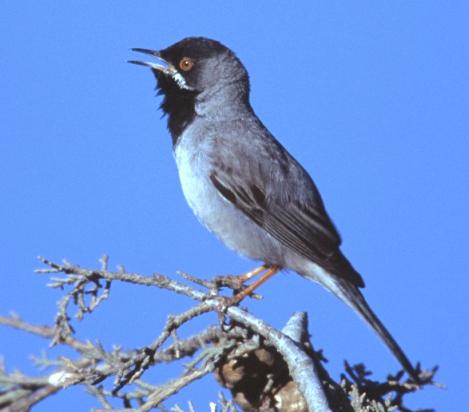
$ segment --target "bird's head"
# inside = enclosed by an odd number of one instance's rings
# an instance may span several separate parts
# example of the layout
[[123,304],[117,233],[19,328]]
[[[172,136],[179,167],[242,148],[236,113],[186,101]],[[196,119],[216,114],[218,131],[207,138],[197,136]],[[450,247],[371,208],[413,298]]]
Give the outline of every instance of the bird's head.
[[247,95],[249,87],[247,70],[231,50],[217,41],[201,37],[188,37],[160,51],[138,48],[131,49],[155,57],[155,62],[135,60],[129,62],[150,67],[157,78],[157,88],[163,95],[174,94],[200,94],[227,87],[234,84],[245,89]]
[[164,96],[160,107],[168,117],[168,127],[172,136],[174,145],[185,129],[194,119],[197,114],[227,119],[227,116],[237,115],[240,107],[249,107],[249,81],[248,74],[244,66],[231,50],[217,41],[200,37],[188,37],[160,51],[138,48],[132,50],[152,56],[154,61],[131,60],[132,63],[148,67],[152,70],[157,80],[157,92]]

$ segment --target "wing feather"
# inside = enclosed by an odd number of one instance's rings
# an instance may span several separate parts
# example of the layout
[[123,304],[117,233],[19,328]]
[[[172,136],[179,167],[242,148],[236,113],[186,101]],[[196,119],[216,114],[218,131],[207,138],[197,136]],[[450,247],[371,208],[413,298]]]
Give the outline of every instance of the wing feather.
[[[280,202],[278,198],[266,195],[266,190],[254,184],[246,185],[232,173],[224,173],[222,168],[218,168],[216,172],[212,172],[210,179],[221,195],[274,237],[300,255],[309,259],[334,275],[347,279],[357,286],[364,286],[363,280],[340,251],[341,238],[323,207],[320,197],[314,202],[301,203],[298,199],[288,199]],[[314,195],[319,196],[314,186]],[[281,188],[277,187],[278,191],[282,192]]]

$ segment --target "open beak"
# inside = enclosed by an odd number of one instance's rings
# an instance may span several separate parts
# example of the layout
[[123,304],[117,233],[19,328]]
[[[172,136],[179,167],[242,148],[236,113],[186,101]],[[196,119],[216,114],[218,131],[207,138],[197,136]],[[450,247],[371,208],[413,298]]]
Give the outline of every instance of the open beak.
[[130,50],[137,52],[149,55],[155,58],[156,62],[152,62],[137,60],[129,60],[128,62],[133,64],[145,66],[171,77],[177,84],[181,89],[190,90],[194,90],[187,83],[183,76],[182,76],[172,64],[161,57],[160,52],[144,48],[133,48]]
[[130,50],[137,52],[146,54],[152,56],[156,58],[156,62],[152,62],[136,60],[130,60],[127,62],[134,64],[146,66],[152,69],[157,70],[166,74],[171,74],[172,71],[175,71],[175,68],[170,63],[163,59],[158,51],[142,48],[133,48]]

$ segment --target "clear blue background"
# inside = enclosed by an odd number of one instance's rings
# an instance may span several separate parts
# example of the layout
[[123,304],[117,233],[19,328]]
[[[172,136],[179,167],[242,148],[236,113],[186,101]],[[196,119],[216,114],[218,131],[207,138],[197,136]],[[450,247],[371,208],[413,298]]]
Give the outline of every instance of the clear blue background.
[[[66,2],[30,0],[0,3],[0,190],[0,313],[15,310],[27,320],[45,324],[52,320],[60,293],[45,287],[47,277],[33,274],[38,253],[56,260],[67,258],[84,266],[95,266],[102,253],[110,254],[111,265],[122,264],[132,272],[173,274],[179,269],[207,277],[225,273],[241,273],[254,265],[229,251],[200,226],[183,200],[172,156],[170,140],[153,91],[154,81],[149,70],[127,64],[131,47],[163,48],[190,34],[216,38],[235,50],[250,71],[253,107],[267,126],[312,174],[321,191],[329,211],[344,237],[344,250],[367,281],[366,297],[413,361],[421,360],[426,367],[441,365],[437,380],[447,385],[447,389],[428,388],[407,400],[410,407],[432,407],[442,411],[464,411],[469,401],[467,388],[469,263],[468,255],[469,145],[468,31],[469,5],[464,1],[385,1],[212,2],[208,1]],[[313,343],[325,350],[331,372],[337,377],[344,358],[352,362],[363,361],[381,377],[400,366],[370,330],[346,307],[319,287],[292,274],[281,274],[261,289],[266,300],[246,302],[252,312],[280,328],[295,310],[309,311]],[[92,317],[77,325],[80,338],[100,339],[107,347],[116,342],[128,348],[149,343],[158,333],[168,312],[178,313],[193,303],[157,290],[115,284],[109,300]],[[47,347],[47,341],[0,327],[0,349],[10,370],[16,367],[32,374],[29,357]],[[38,405],[37,411],[67,410],[81,412],[99,404],[80,389],[72,388]],[[193,399],[199,410],[208,410],[207,402],[216,398],[218,388],[210,376],[166,404]],[[178,368],[163,368],[150,376],[153,383],[178,374]],[[207,316],[198,326],[217,321],[215,316]],[[62,353],[54,348],[49,355]]]

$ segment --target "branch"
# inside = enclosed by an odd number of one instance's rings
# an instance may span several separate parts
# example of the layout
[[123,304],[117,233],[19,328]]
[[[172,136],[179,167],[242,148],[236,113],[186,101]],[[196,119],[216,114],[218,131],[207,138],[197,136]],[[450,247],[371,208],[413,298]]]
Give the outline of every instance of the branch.
[[[289,367],[290,372],[295,380],[300,383],[300,388],[311,410],[322,412],[330,411],[328,404],[313,364],[306,354],[300,350],[292,340],[263,321],[236,307],[230,307],[225,311],[232,319],[252,329],[274,344],[284,357]],[[87,270],[68,263],[61,265],[52,262],[44,258],[38,258],[51,269],[39,271],[42,273],[51,271],[64,273],[70,276],[64,281],[57,283],[58,287],[75,282],[83,286],[85,280],[96,282],[99,278],[111,282],[115,280],[148,286],[154,286],[175,292],[203,302],[197,309],[201,314],[210,311],[219,311],[223,306],[224,300],[217,296],[212,296],[203,293],[193,288],[170,279],[162,275],[154,275],[150,278],[142,276],[136,273],[110,272],[104,269],[100,270]],[[140,376],[141,372],[140,364],[134,372],[136,377]],[[124,385],[132,380],[126,378],[121,381]],[[76,275],[81,276],[77,280]]]
[[[116,271],[108,271],[108,258],[103,257],[100,269],[85,269],[65,261],[61,265],[40,257],[47,268],[36,270],[40,273],[63,273],[63,277],[53,277],[49,286],[66,291],[59,303],[54,326],[41,326],[33,325],[16,316],[0,317],[0,324],[12,327],[49,339],[52,345],[62,345],[74,349],[76,358],[39,359],[38,363],[55,369],[52,373],[40,379],[16,375],[8,375],[4,369],[0,369],[0,408],[7,407],[12,411],[24,410],[45,397],[71,385],[84,385],[106,410],[112,410],[109,398],[121,399],[124,411],[136,409],[146,411],[156,407],[193,381],[213,372],[222,385],[230,389],[237,403],[245,410],[278,410],[278,405],[287,410],[322,412],[327,411],[380,411],[395,406],[404,411],[408,411],[403,404],[403,395],[421,388],[409,386],[409,382],[400,382],[402,374],[395,375],[383,383],[371,381],[368,374],[358,368],[347,366],[341,384],[336,383],[325,370],[323,354],[314,350],[309,338],[306,313],[295,314],[281,332],[264,321],[235,306],[225,307],[229,299],[220,294],[220,287],[243,288],[242,283],[234,277],[219,277],[208,281],[183,273],[185,284],[160,274],[149,276],[128,272],[121,268]],[[146,346],[126,351],[117,346],[108,351],[98,342],[81,341],[74,336],[73,317],[79,321],[87,314],[91,314],[110,297],[112,282],[122,282],[163,289],[185,296],[197,302],[195,306],[177,315],[169,315],[166,323],[161,332]],[[146,371],[164,362],[172,362],[182,358],[192,358],[181,375],[160,386],[155,386],[144,380]],[[176,333],[181,326],[210,311],[219,313],[221,325],[210,326],[191,337],[181,340]],[[427,385],[432,383],[435,369],[427,373]],[[233,410],[228,403],[220,403],[222,410]],[[383,399],[394,393],[389,402]],[[75,307],[75,316],[69,314]],[[163,349],[168,340],[173,341]]]

